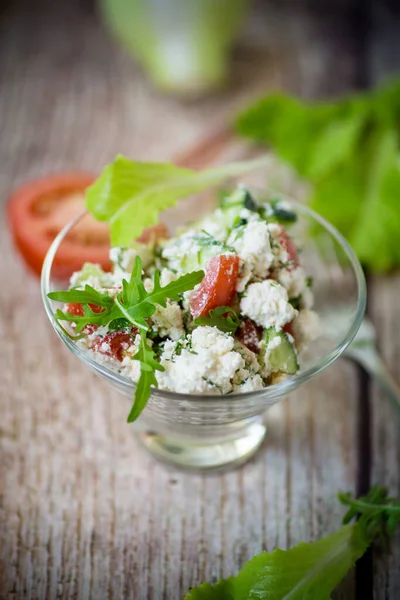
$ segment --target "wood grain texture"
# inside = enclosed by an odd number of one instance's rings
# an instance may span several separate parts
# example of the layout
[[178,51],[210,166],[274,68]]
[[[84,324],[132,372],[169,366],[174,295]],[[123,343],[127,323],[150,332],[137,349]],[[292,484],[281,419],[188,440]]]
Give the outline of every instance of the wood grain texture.
[[[372,409],[372,481],[388,487],[392,495],[400,498],[400,415],[395,413],[387,398],[376,386],[372,385],[371,393]],[[378,343],[379,349],[387,365],[397,382],[400,382],[399,370],[400,352],[399,342],[400,338],[400,307],[397,299],[400,289],[400,275],[395,275],[391,277],[383,277],[375,278],[370,295],[370,306],[371,314],[378,333]],[[394,598],[400,598],[400,536],[398,532],[392,544],[392,551],[389,558],[377,550],[374,554],[374,599],[379,600],[390,600]]]
[[[341,361],[270,412],[268,439],[258,455],[242,469],[217,476],[191,476],[157,464],[141,450],[125,421],[128,406],[62,347],[48,323],[41,304],[37,281],[25,272],[12,248],[3,217],[0,224],[0,281],[5,283],[0,292],[1,428],[0,597],[10,599],[175,599],[183,597],[189,586],[235,573],[255,552],[319,537],[337,528],[342,512],[335,497],[338,489],[354,489],[356,470],[356,376],[352,366]],[[2,200],[17,183],[49,171],[76,168],[97,170],[119,151],[137,158],[165,160],[182,153],[228,122],[237,107],[261,90],[283,84],[305,96],[336,94],[351,87],[355,76],[350,25],[337,14],[327,21],[298,3],[271,3],[265,17],[252,20],[244,37],[244,49],[235,56],[236,82],[229,91],[200,103],[183,104],[174,99],[159,96],[102,29],[90,2],[51,3],[40,0],[34,5],[13,2],[0,18],[0,193]],[[242,156],[243,145],[234,143],[216,157],[220,162]],[[350,576],[334,598],[355,599],[354,579]],[[384,477],[384,462],[376,462],[377,475]],[[393,443],[388,443],[387,452],[393,455]]]

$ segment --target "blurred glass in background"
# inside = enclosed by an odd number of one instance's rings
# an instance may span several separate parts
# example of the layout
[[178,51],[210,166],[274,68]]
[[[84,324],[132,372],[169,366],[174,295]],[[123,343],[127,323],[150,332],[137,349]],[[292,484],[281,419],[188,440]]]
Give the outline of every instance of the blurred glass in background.
[[182,96],[198,97],[223,86],[228,79],[230,51],[246,15],[248,4],[248,0],[101,0],[100,4],[104,20],[117,37],[127,49],[139,62],[149,77],[159,89]]

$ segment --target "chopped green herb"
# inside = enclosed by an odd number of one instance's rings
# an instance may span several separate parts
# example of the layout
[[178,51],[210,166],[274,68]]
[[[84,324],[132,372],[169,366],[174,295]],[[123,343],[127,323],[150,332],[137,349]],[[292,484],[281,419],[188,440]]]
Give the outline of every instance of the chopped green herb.
[[221,250],[229,252],[234,252],[234,248],[220,241],[215,238],[205,230],[201,230],[203,235],[194,237],[193,240],[195,240],[198,246],[203,247],[217,246],[221,248]]

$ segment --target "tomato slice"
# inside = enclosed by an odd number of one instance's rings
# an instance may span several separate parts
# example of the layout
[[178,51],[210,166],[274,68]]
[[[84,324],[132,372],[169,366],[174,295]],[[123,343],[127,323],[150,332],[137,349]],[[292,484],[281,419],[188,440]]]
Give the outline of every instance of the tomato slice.
[[207,264],[205,275],[198,288],[192,296],[189,303],[192,315],[195,318],[208,315],[210,310],[220,306],[229,306],[234,299],[240,260],[238,256],[233,254],[226,254],[212,257]]
[[280,225],[280,231],[278,236],[278,240],[283,249],[287,252],[289,261],[291,263],[288,267],[289,271],[300,265],[299,257],[295,246],[292,240],[286,232],[284,228]]
[[[96,180],[94,175],[82,172],[68,172],[47,176],[27,183],[16,190],[9,199],[7,209],[10,226],[15,243],[29,269],[39,275],[46,254],[54,238],[68,222],[84,210],[84,190]],[[84,262],[100,264],[104,270],[110,270],[109,252],[110,244],[108,223],[96,221],[91,215],[86,215],[69,233],[61,244],[54,259],[52,270],[52,276],[57,279],[68,279],[74,271],[80,270]],[[145,229],[139,239],[143,243],[153,242],[162,237],[169,237],[164,223]]]
[[250,318],[243,321],[237,333],[239,341],[244,345],[250,350],[255,353],[259,353],[260,349],[260,341],[262,334],[263,328],[256,325]]
[[[28,267],[36,274],[40,274],[44,258],[53,239],[66,224],[84,210],[84,191],[95,179],[94,175],[82,172],[69,172],[47,176],[27,183],[16,190],[9,198],[7,208],[8,218],[14,241]],[[52,273],[55,278],[63,279],[69,277],[74,271],[79,270],[84,262],[99,263],[104,269],[109,269],[109,229],[107,224],[98,222],[88,215],[70,232],[61,245],[54,260]]]

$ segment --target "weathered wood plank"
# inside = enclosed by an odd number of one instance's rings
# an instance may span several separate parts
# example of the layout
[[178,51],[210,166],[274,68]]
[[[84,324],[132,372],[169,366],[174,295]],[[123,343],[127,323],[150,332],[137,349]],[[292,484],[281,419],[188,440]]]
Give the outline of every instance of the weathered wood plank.
[[[373,451],[372,474],[372,482],[388,486],[392,495],[400,497],[400,438],[399,434],[400,416],[389,402],[387,397],[373,384],[372,389],[372,447]],[[379,349],[389,369],[398,383],[400,383],[398,364],[400,359],[399,345],[400,333],[400,308],[397,300],[400,288],[400,275],[394,275],[390,277],[374,277],[370,297],[370,309],[377,333],[377,341]],[[388,557],[376,551],[373,558],[374,564],[374,599],[379,600],[389,600],[400,597],[400,536],[398,532],[392,545],[392,554]]]
[[[166,469],[142,452],[125,421],[128,406],[63,348],[45,319],[36,281],[26,274],[12,250],[3,219],[0,224],[0,255],[8,258],[0,263],[0,281],[8,282],[0,301],[1,344],[2,452],[1,471],[3,496],[0,509],[1,539],[0,589],[5,598],[173,599],[182,597],[189,586],[235,573],[253,553],[320,537],[338,526],[342,512],[335,498],[338,488],[354,489],[356,461],[354,444],[356,378],[351,365],[339,363],[270,412],[267,444],[247,466],[219,476],[194,476]],[[16,183],[41,173],[68,168],[98,169],[120,151],[137,158],[168,159],[229,119],[236,106],[259,90],[284,82],[306,96],[336,93],[351,86],[355,70],[346,33],[338,41],[332,25],[297,5],[272,3],[265,16],[251,23],[246,39],[256,40],[254,48],[236,57],[238,80],[232,91],[203,102],[185,105],[157,95],[101,29],[93,13],[80,3],[56,4],[42,1],[33,9],[14,4],[0,22],[0,194],[3,199]],[[354,599],[352,578],[341,592],[345,599]],[[233,146],[223,156],[224,161],[239,156],[242,148]]]

